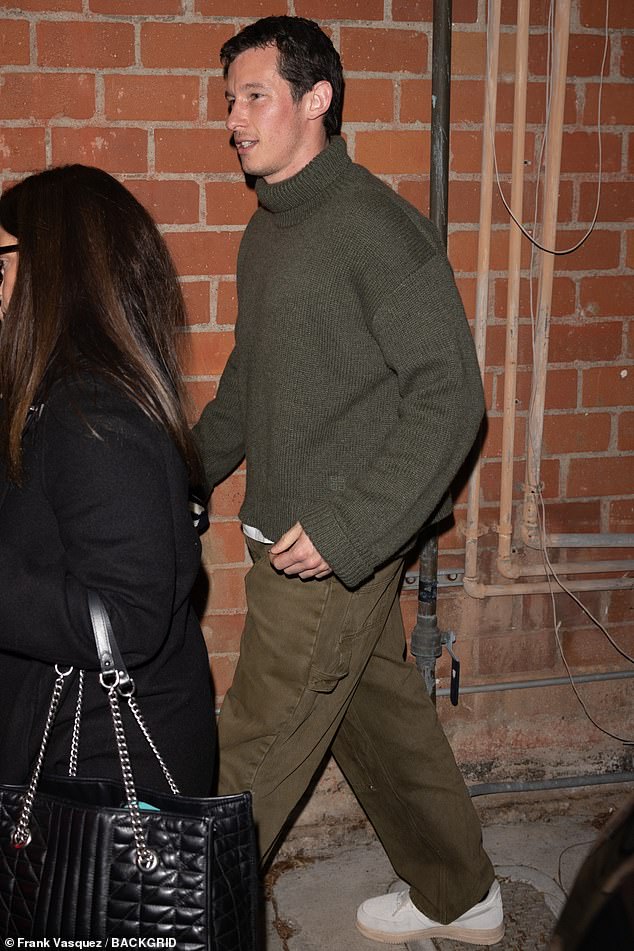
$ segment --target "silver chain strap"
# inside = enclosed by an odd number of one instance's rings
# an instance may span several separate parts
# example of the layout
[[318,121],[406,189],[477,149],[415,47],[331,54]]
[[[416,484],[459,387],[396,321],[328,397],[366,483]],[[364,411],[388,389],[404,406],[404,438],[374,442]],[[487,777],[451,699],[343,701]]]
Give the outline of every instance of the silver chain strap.
[[29,829],[32,810],[35,796],[50,734],[56,715],[65,679],[74,671],[72,666],[63,671],[57,664],[56,666],[57,678],[55,682],[39,752],[23,802],[22,808],[18,822],[12,836],[11,841],[15,848],[23,848],[28,845],[31,840],[31,834]]
[[78,692],[75,715],[71,744],[71,748],[68,773],[69,777],[76,777],[77,771],[77,767],[81,718],[81,713],[83,696],[84,678],[84,671],[80,669],[78,683]]
[[146,845],[135,785],[119,705],[116,685],[113,684],[107,688],[108,699],[110,704],[116,740],[133,831],[137,852],[136,861],[139,868],[143,871],[151,871],[158,866],[158,854]]
[[179,795],[180,791],[169,771],[154,742],[144,721],[140,710],[132,695],[127,697],[127,702],[136,720],[159,764],[169,785],[171,790],[174,795]]

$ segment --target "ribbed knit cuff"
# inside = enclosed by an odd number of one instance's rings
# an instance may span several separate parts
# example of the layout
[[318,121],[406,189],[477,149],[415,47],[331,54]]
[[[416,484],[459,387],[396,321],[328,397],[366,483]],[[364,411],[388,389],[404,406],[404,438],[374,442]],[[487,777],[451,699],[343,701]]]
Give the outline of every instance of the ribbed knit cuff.
[[321,555],[328,563],[339,580],[349,588],[356,587],[372,575],[375,566],[371,554],[356,547],[339,524],[331,507],[323,504],[301,513],[299,520],[307,534]]

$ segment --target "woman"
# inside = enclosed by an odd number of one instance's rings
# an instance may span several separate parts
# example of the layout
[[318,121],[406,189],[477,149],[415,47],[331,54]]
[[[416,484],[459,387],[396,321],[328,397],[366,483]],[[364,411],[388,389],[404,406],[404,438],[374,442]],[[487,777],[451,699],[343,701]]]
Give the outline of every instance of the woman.
[[[213,707],[207,653],[189,598],[200,563],[200,543],[188,511],[188,484],[197,477],[197,461],[183,410],[181,384],[174,354],[174,330],[184,322],[184,308],[176,274],[164,243],[148,213],[122,185],[101,170],[74,164],[28,177],[0,197],[1,326],[0,333],[0,391],[2,395],[0,430],[0,623],[0,782],[21,784],[27,781],[40,745],[57,665],[86,670],[76,775],[122,780],[107,697],[97,678],[98,664],[88,608],[88,591],[98,591],[106,607],[119,646],[136,686],[138,704],[154,741],[183,795],[210,795],[215,751]],[[76,680],[65,690],[49,743],[44,772],[66,775],[78,692]],[[168,791],[160,766],[125,704],[121,705],[135,779],[138,785]]]

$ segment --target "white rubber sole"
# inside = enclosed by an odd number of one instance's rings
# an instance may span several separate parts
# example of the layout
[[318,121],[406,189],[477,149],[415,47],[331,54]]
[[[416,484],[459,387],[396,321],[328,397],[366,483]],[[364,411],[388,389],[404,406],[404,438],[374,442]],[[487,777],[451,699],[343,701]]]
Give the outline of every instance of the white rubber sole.
[[407,941],[428,938],[446,938],[478,945],[490,946],[498,943],[504,935],[505,929],[503,922],[496,928],[485,931],[476,929],[467,929],[450,925],[428,928],[396,934],[391,934],[373,930],[361,924],[357,920],[356,924],[357,928],[364,936],[376,941],[387,944],[401,944]]

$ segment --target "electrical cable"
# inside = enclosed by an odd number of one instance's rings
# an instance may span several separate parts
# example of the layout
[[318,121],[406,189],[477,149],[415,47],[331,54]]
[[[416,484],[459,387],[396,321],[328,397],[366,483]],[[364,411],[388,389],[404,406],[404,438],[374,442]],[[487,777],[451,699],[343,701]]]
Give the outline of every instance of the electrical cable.
[[[598,218],[601,192],[603,154],[602,143],[601,111],[603,91],[605,66],[609,42],[608,18],[609,12],[609,0],[606,0],[605,33],[604,46],[600,77],[597,111],[597,134],[598,174],[597,191],[594,214],[590,225],[583,237],[573,246],[563,249],[547,248],[534,238],[533,234],[527,230],[515,216],[504,194],[499,174],[495,141],[494,129],[491,130],[493,146],[493,155],[496,183],[500,197],[510,217],[523,234],[531,243],[534,247],[544,252],[559,256],[570,254],[579,249],[593,232]],[[549,18],[547,68],[549,79],[551,49],[552,43],[552,14],[553,8],[551,2]],[[538,183],[547,136],[548,123],[546,125],[539,156],[538,169]],[[546,116],[550,115],[550,83],[547,83],[547,93]],[[536,208],[537,204],[537,190],[536,192]]]
[[[549,585],[552,606],[555,637],[559,653],[574,693],[586,716],[595,727],[607,736],[627,745],[634,745],[634,740],[622,737],[602,727],[591,715],[580,693],[566,658],[560,635],[561,623],[558,619],[553,580],[562,591],[570,596],[586,615],[602,632],[616,651],[633,664],[634,659],[616,642],[605,627],[559,577],[551,562],[546,542],[546,513],[541,484],[533,487],[537,500],[537,522],[545,575]],[[594,228],[598,216],[602,179],[601,116],[601,104],[609,35],[608,25],[609,9],[609,0],[606,0],[604,51],[602,61],[597,116],[598,150],[598,173],[597,196],[593,221],[584,238],[571,249],[556,251],[541,246],[522,226],[512,214],[502,192],[499,180],[494,145],[494,158],[497,182],[501,197],[514,222],[531,242],[531,253],[529,285],[530,295],[530,311],[533,349],[535,344],[536,323],[535,304],[533,291],[535,260],[535,249],[554,254],[566,254],[576,250],[587,238]],[[550,110],[552,90],[552,66],[553,4],[551,0],[548,22],[548,47],[547,52],[545,132],[541,145],[537,169],[533,231],[537,230],[541,170],[545,151],[550,119]],[[533,451],[537,455],[538,446],[534,440],[535,435],[529,424],[527,435]],[[529,406],[529,423],[535,396],[533,386]]]

